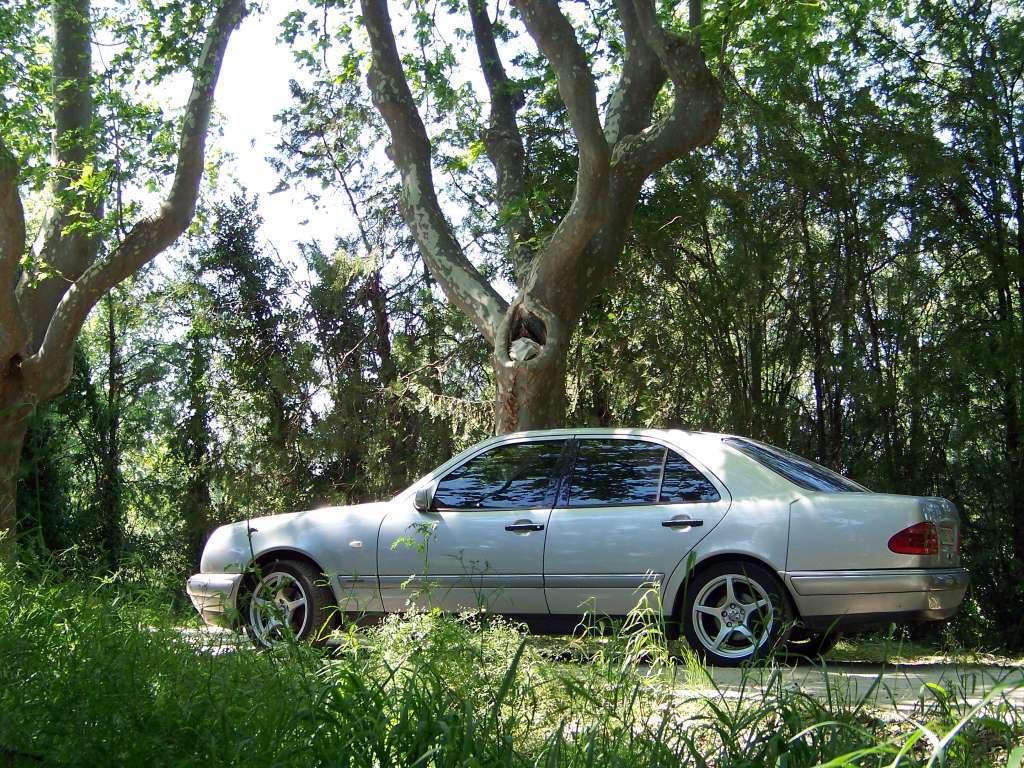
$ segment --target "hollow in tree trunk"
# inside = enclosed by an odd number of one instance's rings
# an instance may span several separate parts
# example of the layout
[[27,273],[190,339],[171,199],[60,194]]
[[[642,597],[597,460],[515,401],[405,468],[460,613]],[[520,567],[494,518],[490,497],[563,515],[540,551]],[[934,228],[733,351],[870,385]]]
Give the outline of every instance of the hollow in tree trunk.
[[496,335],[493,358],[495,381],[495,430],[497,434],[560,426],[564,421],[566,406],[565,389],[567,345],[563,326],[554,316],[526,298],[521,298],[511,306]]

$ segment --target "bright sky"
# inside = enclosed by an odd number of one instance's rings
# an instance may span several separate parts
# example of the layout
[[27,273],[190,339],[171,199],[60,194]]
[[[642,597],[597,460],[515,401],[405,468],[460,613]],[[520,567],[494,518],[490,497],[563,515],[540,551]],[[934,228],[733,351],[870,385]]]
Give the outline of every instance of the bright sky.
[[295,252],[294,243],[299,240],[320,242],[327,251],[332,247],[335,234],[347,228],[345,222],[351,218],[347,203],[342,197],[326,190],[318,210],[302,196],[302,189],[291,189],[270,196],[280,179],[267,161],[279,139],[279,127],[273,116],[291,103],[287,82],[297,74],[297,68],[289,48],[275,43],[284,4],[279,4],[277,12],[251,13],[232,35],[216,91],[216,107],[222,118],[223,136],[216,139],[216,145],[236,156],[227,171],[260,200],[260,211],[264,218],[263,236],[287,259]]
[[[274,115],[293,103],[287,84],[290,78],[302,77],[288,45],[277,43],[281,20],[290,7],[286,3],[269,4],[271,9],[260,14],[251,12],[232,36],[216,90],[216,104],[223,136],[214,138],[215,146],[235,155],[224,167],[225,176],[219,188],[226,195],[234,189],[229,177],[235,177],[250,193],[258,195],[264,223],[261,236],[304,277],[305,265],[294,245],[297,241],[316,242],[328,253],[332,248],[339,233],[353,234],[356,229],[348,199],[337,189],[322,190],[316,181],[316,192],[320,199],[317,207],[304,198],[300,180],[290,189],[271,195],[281,179],[267,161],[279,139],[281,126],[273,120]],[[461,215],[457,203],[453,205],[444,193],[444,176],[434,173],[441,202],[455,220]],[[460,70],[458,76],[469,82],[481,93],[486,93],[481,73],[471,66]],[[400,47],[410,44],[402,38],[404,12],[400,3],[392,3],[392,10]],[[450,18],[440,13],[438,22],[446,35],[454,38]],[[498,279],[495,287],[509,299],[514,295],[514,287]],[[382,152],[376,152],[377,162],[391,164]]]

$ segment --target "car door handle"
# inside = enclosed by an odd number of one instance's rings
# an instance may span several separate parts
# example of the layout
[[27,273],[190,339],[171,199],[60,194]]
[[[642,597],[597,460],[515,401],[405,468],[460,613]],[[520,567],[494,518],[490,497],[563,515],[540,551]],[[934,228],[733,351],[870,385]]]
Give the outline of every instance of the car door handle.
[[505,526],[505,530],[511,532],[518,532],[541,531],[546,527],[542,524],[538,524],[530,522],[524,523],[515,523]]
[[699,527],[703,526],[703,520],[681,519],[672,519],[661,522],[661,526],[669,528],[686,528]]

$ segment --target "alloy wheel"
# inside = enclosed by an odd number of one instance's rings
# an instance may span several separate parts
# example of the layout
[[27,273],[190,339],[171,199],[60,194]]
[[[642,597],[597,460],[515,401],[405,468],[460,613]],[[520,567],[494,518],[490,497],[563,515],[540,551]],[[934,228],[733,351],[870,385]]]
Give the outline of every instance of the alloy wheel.
[[308,620],[308,597],[298,579],[292,574],[282,571],[275,571],[263,576],[254,588],[249,606],[249,625],[257,642],[265,646],[269,646],[281,641],[287,636],[301,637]]
[[775,608],[767,591],[758,583],[745,575],[728,573],[715,577],[703,586],[693,602],[691,621],[696,638],[708,651],[728,659],[744,659],[752,656],[766,644],[771,634],[775,620]]

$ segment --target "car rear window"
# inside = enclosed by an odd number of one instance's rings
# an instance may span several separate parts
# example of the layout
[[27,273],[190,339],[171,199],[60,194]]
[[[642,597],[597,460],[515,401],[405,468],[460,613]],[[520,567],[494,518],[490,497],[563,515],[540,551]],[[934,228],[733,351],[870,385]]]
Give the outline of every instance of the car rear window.
[[785,450],[759,442],[743,438],[725,438],[724,442],[798,486],[807,490],[832,493],[853,492],[868,492],[867,488],[823,466]]

